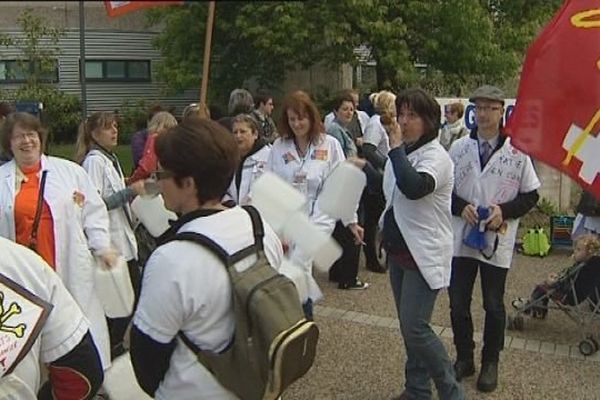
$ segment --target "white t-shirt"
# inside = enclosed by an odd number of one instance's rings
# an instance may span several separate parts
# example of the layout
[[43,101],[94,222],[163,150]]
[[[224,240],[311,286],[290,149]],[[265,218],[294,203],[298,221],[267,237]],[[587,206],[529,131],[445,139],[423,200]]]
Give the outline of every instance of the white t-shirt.
[[383,187],[387,205],[386,210],[393,206],[394,217],[410,251],[423,277],[431,289],[439,289],[448,286],[450,281],[452,250],[451,201],[453,182],[453,167],[452,162],[446,152],[437,140],[432,140],[406,156],[416,172],[425,172],[435,180],[435,187],[433,192],[417,200],[409,200],[397,187],[392,163],[388,161],[385,165]]
[[389,137],[382,124],[381,125],[380,115],[374,114],[370,119],[365,129],[363,140],[363,143],[368,143],[374,145],[380,153],[384,156],[386,156],[390,149],[389,142]]
[[11,374],[27,385],[35,394],[38,390],[40,385],[40,363],[50,363],[64,356],[74,349],[81,341],[89,328],[89,323],[76,303],[56,273],[35,253],[0,236],[0,273],[24,288],[42,300],[54,306],[33,346],[25,357],[17,366]]
[[[148,261],[144,272],[141,296],[133,320],[137,328],[157,342],[168,343],[181,331],[200,348],[217,352],[223,350],[229,342],[234,330],[234,316],[231,301],[231,287],[229,277],[222,262],[210,251],[195,243],[183,241],[173,241],[157,248]],[[201,395],[201,399],[236,399],[234,395],[221,386],[179,338],[169,367],[155,394],[156,399],[196,400]],[[252,244],[254,240],[250,216],[239,206],[207,216],[198,218],[184,224],[178,232],[190,231],[204,234],[212,239],[230,254],[234,253]],[[283,255],[281,243],[272,229],[263,221],[265,233],[264,244],[265,253],[273,267],[279,268]],[[238,262],[235,267],[239,270],[247,269],[255,260],[254,256]]]
[[[510,138],[506,138],[503,146],[492,155],[482,171],[481,166],[478,140],[468,135],[454,142],[449,151],[450,156],[455,165],[454,176],[454,191],[459,197],[476,206],[488,207],[493,204],[501,204],[515,199],[518,194],[530,192],[539,188],[540,183],[529,157],[515,148],[510,143]],[[472,226],[459,216],[453,216],[454,244],[454,256],[473,258],[492,265],[510,269],[519,220],[513,219],[506,220],[507,228],[504,234],[498,233],[498,247],[494,255],[488,260],[482,255],[480,251],[464,245],[463,240],[471,230]],[[496,233],[487,231],[485,235],[488,246],[486,253],[491,253],[496,237]]]

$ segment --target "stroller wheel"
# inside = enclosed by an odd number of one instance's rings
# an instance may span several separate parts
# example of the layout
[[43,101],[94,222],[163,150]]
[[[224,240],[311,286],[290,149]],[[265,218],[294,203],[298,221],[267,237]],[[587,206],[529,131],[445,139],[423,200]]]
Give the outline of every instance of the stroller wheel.
[[583,339],[579,344],[579,350],[581,354],[585,356],[589,356],[595,353],[597,348],[594,344],[590,339]]
[[520,315],[515,315],[514,317],[512,316],[508,316],[508,320],[507,327],[508,330],[513,330],[522,331],[524,328],[524,318]]
[[594,347],[594,353],[598,351],[600,348],[600,347],[597,341],[591,336],[587,339],[590,341],[591,341]]

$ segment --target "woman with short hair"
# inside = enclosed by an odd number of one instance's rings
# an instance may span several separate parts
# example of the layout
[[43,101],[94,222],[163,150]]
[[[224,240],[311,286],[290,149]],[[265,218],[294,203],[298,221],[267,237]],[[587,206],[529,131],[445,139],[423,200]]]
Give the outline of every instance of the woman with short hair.
[[430,326],[431,316],[439,290],[449,286],[453,245],[453,236],[450,210],[453,185],[453,164],[447,153],[436,139],[440,122],[440,106],[434,99],[421,89],[410,89],[401,93],[396,99],[397,123],[393,122],[389,128],[390,150],[385,168],[383,186],[386,202],[383,223],[384,246],[387,252],[390,279],[407,355],[405,370],[405,390],[400,399],[431,398],[430,378],[434,381],[440,399],[464,399],[464,394],[455,377],[451,362],[442,342]]
[[251,189],[254,181],[260,177],[265,170],[271,147],[263,138],[259,136],[259,129],[257,121],[250,114],[240,114],[232,119],[233,134],[240,153],[241,160],[227,192],[227,197],[231,198],[236,204],[241,205],[249,204],[251,201]]
[[0,167],[0,235],[35,250],[60,276],[90,322],[90,330],[105,369],[110,366],[109,341],[104,312],[94,286],[94,268],[98,268],[93,256],[100,258],[104,264],[111,267],[116,264],[117,255],[110,242],[108,214],[105,205],[85,170],[76,163],[60,158],[43,155],[47,139],[47,133],[36,116],[25,113],[14,113],[9,115],[2,128],[2,148],[13,159]]

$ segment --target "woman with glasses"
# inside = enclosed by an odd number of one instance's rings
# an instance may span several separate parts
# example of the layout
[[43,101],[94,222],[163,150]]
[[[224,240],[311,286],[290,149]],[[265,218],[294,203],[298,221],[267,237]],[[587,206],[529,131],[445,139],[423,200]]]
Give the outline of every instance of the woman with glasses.
[[98,257],[109,268],[116,264],[116,252],[111,245],[109,231],[109,218],[105,205],[85,170],[74,162],[42,154],[48,137],[38,118],[26,113],[14,113],[8,116],[2,128],[2,148],[13,159],[0,167],[0,235],[35,250],[60,276],[90,322],[90,332],[99,352],[104,370],[110,366],[109,336],[103,309],[94,287],[94,270],[97,266],[93,256]]
[[259,129],[257,121],[250,114],[239,114],[232,119],[232,129],[234,137],[240,153],[241,161],[236,171],[226,196],[232,199],[236,204],[240,205],[249,204],[251,201],[251,189],[253,182],[261,176],[265,169],[271,148],[263,138],[259,136]]
[[[107,112],[98,112],[93,114],[80,125],[77,139],[75,160],[82,165],[87,172],[108,210],[111,244],[127,262],[132,285],[137,298],[139,293],[140,273],[137,261],[138,255],[138,248],[133,229],[133,218],[129,203],[136,195],[144,194],[144,180],[139,180],[126,187],[121,166],[117,157],[113,151],[116,147],[118,142],[118,134],[117,121],[114,114]],[[123,339],[130,317],[108,319],[112,360],[124,352]]]

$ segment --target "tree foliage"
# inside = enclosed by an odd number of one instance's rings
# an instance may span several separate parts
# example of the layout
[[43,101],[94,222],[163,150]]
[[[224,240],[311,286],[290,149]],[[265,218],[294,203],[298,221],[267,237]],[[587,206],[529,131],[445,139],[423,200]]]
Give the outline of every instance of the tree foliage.
[[[357,64],[359,60],[354,50],[361,45],[366,45],[376,65],[377,86],[396,89],[417,84],[450,94],[460,94],[461,90],[483,82],[499,84],[517,75],[527,46],[560,6],[561,0],[344,0],[309,0],[302,2],[218,2],[214,28],[210,87],[214,97],[226,96],[232,88],[241,86],[250,78],[256,79],[260,85],[277,87],[288,69],[307,68],[318,63],[334,66],[343,63]],[[158,74],[174,91],[200,84],[207,4],[198,2],[185,7],[156,8],[148,12],[149,24],[162,24],[164,28],[155,43],[165,57]]]
[[65,31],[56,27],[52,27],[44,17],[36,14],[33,10],[28,8],[19,15],[17,21],[23,36],[12,36],[5,34],[0,34],[0,46],[15,48],[19,54],[17,62],[25,80],[24,84],[13,90],[4,92],[1,97],[14,102],[25,101],[43,102],[44,108],[42,114],[44,123],[48,128],[52,140],[58,142],[69,142],[75,139],[80,116],[81,105],[78,97],[64,93],[51,84],[44,83],[44,78],[54,73],[60,51],[59,42]]

